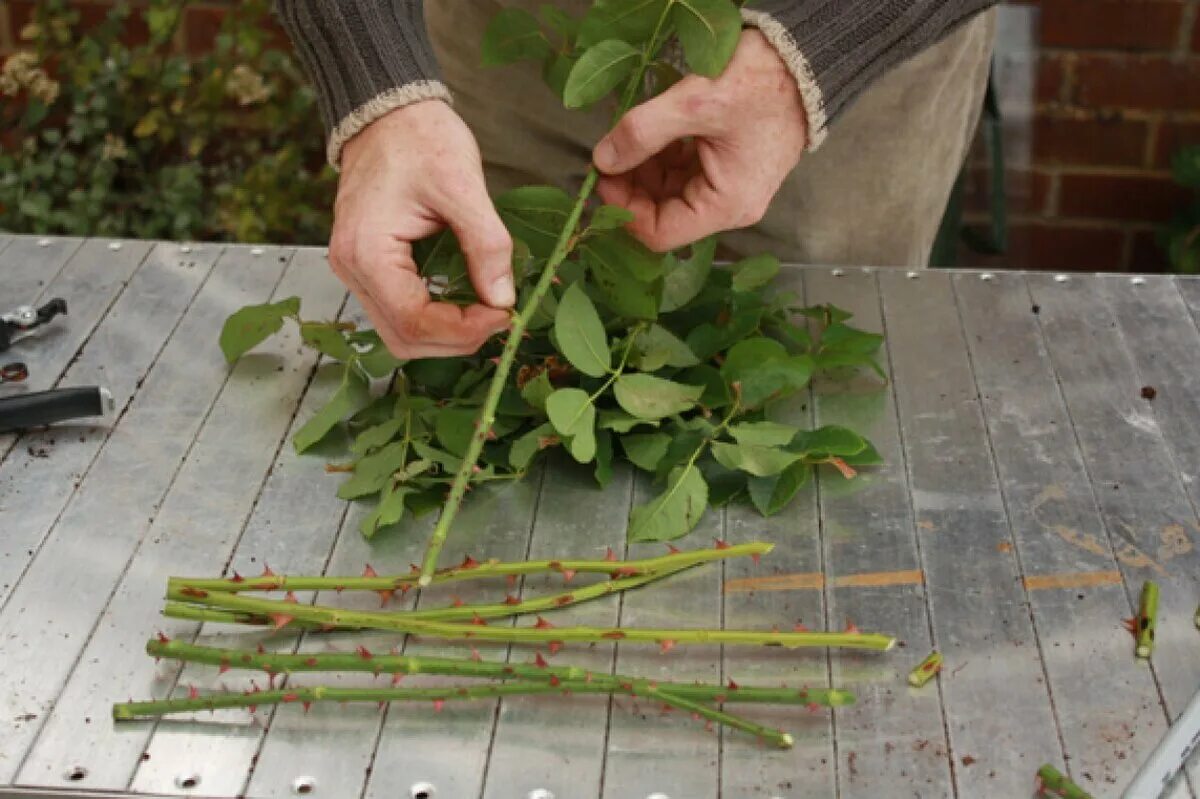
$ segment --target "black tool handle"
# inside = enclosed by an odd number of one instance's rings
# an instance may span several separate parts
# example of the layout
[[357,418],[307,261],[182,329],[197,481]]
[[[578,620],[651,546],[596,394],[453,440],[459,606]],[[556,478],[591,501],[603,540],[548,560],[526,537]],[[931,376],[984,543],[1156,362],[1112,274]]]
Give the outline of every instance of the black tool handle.
[[93,386],[87,387],[61,389],[0,398],[0,432],[5,432],[42,426],[71,419],[105,415],[108,405],[107,394],[103,389]]

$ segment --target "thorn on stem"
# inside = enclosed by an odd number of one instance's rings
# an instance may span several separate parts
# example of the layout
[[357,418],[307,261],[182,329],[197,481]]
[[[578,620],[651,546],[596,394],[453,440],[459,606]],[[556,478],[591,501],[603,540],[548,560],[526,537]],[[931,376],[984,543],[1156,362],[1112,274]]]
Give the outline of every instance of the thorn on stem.
[[610,562],[617,562],[617,557],[611,546],[609,548],[608,546],[604,560]]
[[562,641],[550,641],[548,644],[548,649],[552,655],[556,654],[562,649],[563,645]]
[[362,576],[365,578],[373,578],[378,577],[376,570],[369,563],[365,565]]
[[547,668],[549,664],[545,659],[539,651],[536,655],[534,664],[539,668]]
[[671,544],[667,542],[666,546],[669,552],[669,554],[674,555],[680,554],[682,552],[678,548]]
[[660,654],[667,654],[675,647],[676,641],[669,639],[664,639],[659,641],[660,649]]
[[191,700],[195,700],[199,698],[199,694],[198,689],[193,685],[188,686],[188,698]]
[[731,548],[731,545],[727,542],[721,539],[715,539],[715,548],[718,550],[725,550]]
[[577,573],[576,570],[567,569],[563,569],[561,573],[563,574],[564,584],[569,583],[574,577]]
[[535,629],[549,629],[554,627],[555,625],[543,618],[542,616],[538,615],[537,620],[534,626]]
[[267,578],[277,576],[271,569],[268,564],[264,561],[264,569],[261,576]]

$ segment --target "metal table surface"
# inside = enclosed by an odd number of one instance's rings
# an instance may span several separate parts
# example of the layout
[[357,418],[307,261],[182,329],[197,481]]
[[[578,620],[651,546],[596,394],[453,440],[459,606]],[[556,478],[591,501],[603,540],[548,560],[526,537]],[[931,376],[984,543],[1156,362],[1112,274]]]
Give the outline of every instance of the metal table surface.
[[[1200,683],[1200,634],[1192,624],[1200,592],[1200,281],[1165,277],[794,268],[784,277],[811,302],[832,302],[855,311],[859,325],[887,334],[888,387],[866,377],[820,386],[789,410],[799,422],[846,424],[871,435],[887,462],[851,484],[823,474],[787,512],[768,521],[740,508],[709,514],[691,541],[772,539],[780,545],[759,567],[736,562],[566,612],[579,622],[672,625],[841,627],[847,622],[898,635],[906,645],[887,655],[679,648],[667,654],[615,645],[568,651],[572,662],[647,675],[846,687],[858,692],[859,704],[833,713],[753,707],[748,714],[794,732],[795,750],[773,752],[739,734],[709,734],[698,724],[622,698],[542,698],[430,709],[409,706],[293,708],[113,726],[110,702],[247,682],[231,673],[154,663],[142,651],[153,632],[220,643],[230,631],[162,619],[158,614],[166,576],[271,569],[295,573],[404,570],[421,552],[427,525],[368,545],[356,531],[360,511],[338,500],[321,458],[294,456],[287,437],[335,388],[332,376],[288,332],[228,369],[215,343],[225,315],[245,304],[300,294],[308,319],[356,314],[317,250],[0,236],[0,274],[8,303],[64,296],[72,314],[19,348],[34,373],[28,389],[100,383],[111,389],[119,412],[111,424],[67,426],[0,440],[0,797],[133,795],[394,797],[673,797],[1027,797],[1040,763],[1056,763],[1099,797],[1116,796]],[[472,554],[506,559],[623,550],[626,509],[648,486],[623,470],[603,493],[580,471],[555,461],[532,480],[472,495],[446,558]],[[1123,624],[1148,577],[1162,584],[1159,637],[1152,661],[1137,661]],[[935,645],[948,663],[941,679],[918,691],[905,685],[906,673]],[[455,590],[466,601],[504,588],[481,585]],[[485,658],[529,657],[500,646],[482,649]],[[296,641],[273,637],[266,645],[291,649]],[[1200,764],[1191,764],[1190,781],[1200,789]],[[1197,796],[1182,782],[1172,799]]]

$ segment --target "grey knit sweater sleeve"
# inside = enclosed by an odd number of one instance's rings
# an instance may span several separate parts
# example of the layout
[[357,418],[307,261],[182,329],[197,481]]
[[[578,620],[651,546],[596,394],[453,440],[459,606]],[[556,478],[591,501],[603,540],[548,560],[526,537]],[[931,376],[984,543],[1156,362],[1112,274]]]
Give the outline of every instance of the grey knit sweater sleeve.
[[[329,160],[336,165],[344,143],[371,122],[390,111],[423,99],[449,99],[449,92],[438,78],[437,65],[424,23],[422,0],[276,0],[278,13],[316,87],[329,133]],[[797,80],[808,116],[811,150],[825,140],[830,123],[881,73],[931,45],[973,15],[995,4],[997,0],[753,0],[743,12],[745,23],[759,28],[780,54]]]

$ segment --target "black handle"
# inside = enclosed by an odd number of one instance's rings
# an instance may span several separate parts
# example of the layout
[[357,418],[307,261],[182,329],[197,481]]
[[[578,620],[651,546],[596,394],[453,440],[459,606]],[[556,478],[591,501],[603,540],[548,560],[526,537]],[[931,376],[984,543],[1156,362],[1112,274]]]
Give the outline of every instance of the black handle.
[[42,426],[71,419],[105,415],[109,402],[107,392],[100,388],[94,387],[60,389],[4,398],[0,398],[0,432],[5,432]]

